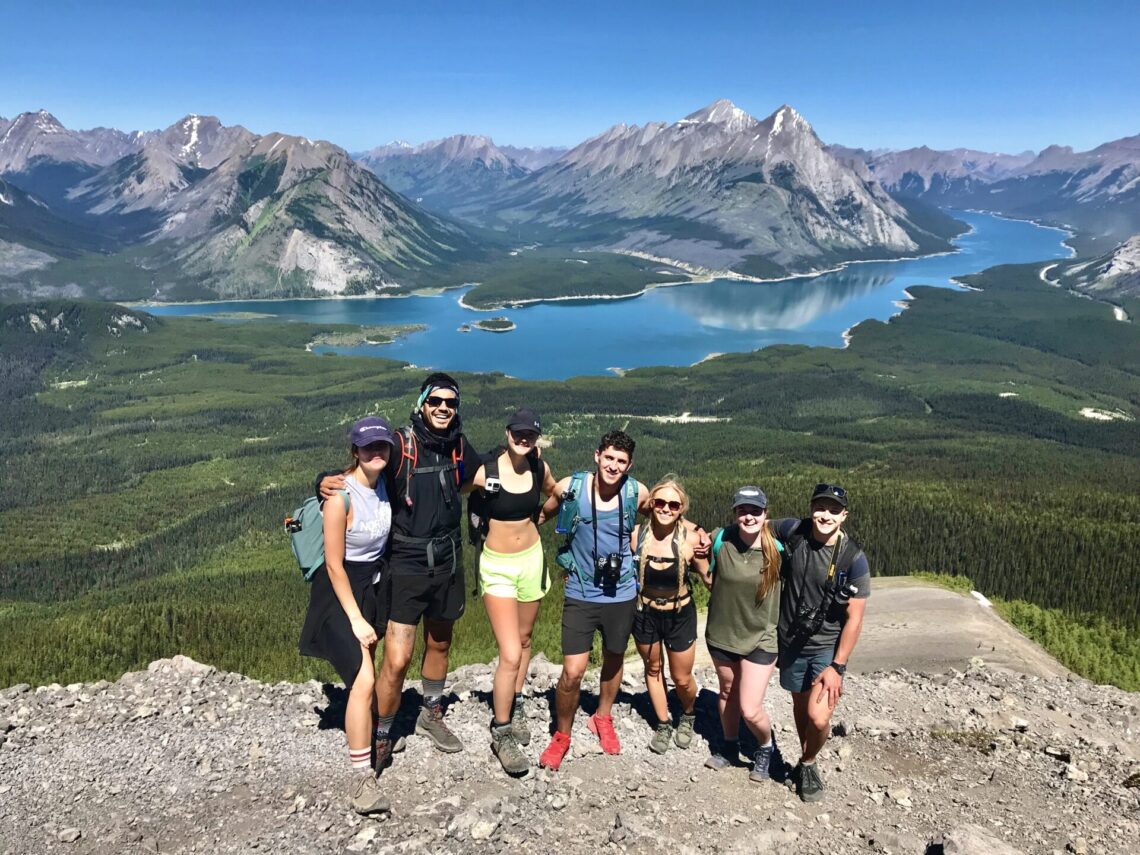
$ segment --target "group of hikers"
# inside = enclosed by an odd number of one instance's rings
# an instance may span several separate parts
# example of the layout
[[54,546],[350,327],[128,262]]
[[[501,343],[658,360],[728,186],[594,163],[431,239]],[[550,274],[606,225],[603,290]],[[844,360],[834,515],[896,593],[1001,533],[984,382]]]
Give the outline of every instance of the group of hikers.
[[[377,779],[404,742],[392,733],[419,625],[423,624],[422,705],[414,728],[443,752],[460,752],[464,745],[447,724],[443,702],[454,623],[464,613],[466,588],[462,561],[464,496],[481,544],[477,582],[499,650],[492,691],[491,749],[509,775],[524,776],[532,765],[525,751],[532,738],[523,709],[523,691],[539,604],[557,575],[564,579],[561,674],[556,687],[554,731],[537,764],[557,771],[571,746],[571,734],[595,634],[601,633],[602,659],[597,707],[586,723],[607,755],[622,751],[612,716],[631,634],[644,663],[647,690],[657,724],[648,747],[657,754],[693,742],[697,688],[693,675],[698,623],[692,579],[709,589],[705,639],[718,676],[721,738],[705,765],[716,770],[745,765],[738,751],[741,718],[756,741],[749,778],[764,782],[772,772],[775,744],[763,697],[775,668],[791,697],[801,756],[791,776],[803,801],[821,800],[824,786],[815,760],[825,743],[870,592],[868,564],[862,550],[843,531],[850,497],[842,487],[821,483],[812,491],[808,518],[769,519],[765,492],[754,484],[737,488],[732,499],[733,523],[709,534],[685,517],[690,499],[674,474],[648,488],[629,475],[636,443],[620,429],[604,434],[594,455],[594,468],[556,480],[537,448],[543,425],[534,410],[521,408],[507,420],[503,446],[486,457],[475,453],[462,431],[459,384],[446,373],[433,373],[423,382],[410,425],[396,430],[381,416],[364,417],[351,427],[349,465],[318,476],[315,489],[323,501],[325,564],[314,576],[300,647],[302,654],[326,658],[348,687],[345,727],[353,778],[352,807],[363,815],[391,809]],[[543,554],[538,527],[553,519],[565,539],[551,566]],[[681,709],[676,725],[668,711],[665,663]],[[385,642],[379,670],[373,660],[381,636]]]

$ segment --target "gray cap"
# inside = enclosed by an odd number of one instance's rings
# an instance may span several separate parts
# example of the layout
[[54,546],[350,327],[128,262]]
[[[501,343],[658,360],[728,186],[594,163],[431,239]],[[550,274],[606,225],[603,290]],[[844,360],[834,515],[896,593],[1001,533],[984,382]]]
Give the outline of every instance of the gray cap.
[[766,510],[768,503],[765,493],[759,487],[750,485],[739,488],[735,493],[732,505],[734,509],[743,505],[753,505]]

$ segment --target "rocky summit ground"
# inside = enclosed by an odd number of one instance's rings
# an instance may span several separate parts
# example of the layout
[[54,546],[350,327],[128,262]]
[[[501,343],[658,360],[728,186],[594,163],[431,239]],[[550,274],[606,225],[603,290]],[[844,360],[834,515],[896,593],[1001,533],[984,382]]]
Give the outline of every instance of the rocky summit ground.
[[[702,766],[717,731],[713,672],[699,669],[698,738],[689,750],[652,755],[640,669],[630,667],[615,715],[624,750],[620,756],[603,756],[581,712],[573,733],[573,752],[558,773],[537,770],[521,780],[508,779],[488,750],[490,666],[466,666],[450,676],[448,720],[468,745],[463,753],[445,756],[414,734],[381,779],[394,804],[390,815],[360,818],[347,807],[348,772],[342,731],[344,691],[315,683],[270,685],[176,657],[109,683],[0,690],[0,851],[5,853],[234,852],[580,852],[1011,853],[1134,853],[1140,850],[1140,696],[1076,679],[1020,675],[975,661],[965,670],[929,676],[900,670],[852,676],[821,764],[827,792],[822,804],[805,805],[777,780],[750,784],[745,766],[715,773]],[[556,667],[541,657],[531,665],[526,710],[535,736],[528,750],[535,760],[547,740]],[[788,698],[774,682],[768,703],[786,759],[797,759]],[[419,695],[408,689],[397,728],[410,733]]]

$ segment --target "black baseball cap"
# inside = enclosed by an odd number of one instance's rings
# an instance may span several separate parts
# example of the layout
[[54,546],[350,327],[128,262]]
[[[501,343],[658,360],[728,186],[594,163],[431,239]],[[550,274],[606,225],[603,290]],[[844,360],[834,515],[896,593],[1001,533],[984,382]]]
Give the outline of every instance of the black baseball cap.
[[750,485],[741,487],[735,492],[733,500],[733,508],[748,505],[756,506],[762,509],[766,509],[768,505],[768,501],[764,492],[759,487]]
[[838,503],[844,508],[848,508],[849,498],[848,492],[841,486],[819,483],[814,489],[811,498],[812,502],[824,498],[832,500]]
[[506,426],[508,430],[520,430],[532,431],[539,434],[542,432],[541,421],[537,413],[531,409],[527,408],[520,408],[509,418]]

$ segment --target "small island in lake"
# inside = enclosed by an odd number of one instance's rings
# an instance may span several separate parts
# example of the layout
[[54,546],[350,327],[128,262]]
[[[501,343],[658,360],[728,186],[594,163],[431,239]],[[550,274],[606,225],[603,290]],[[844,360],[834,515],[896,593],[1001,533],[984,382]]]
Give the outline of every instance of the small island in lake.
[[425,324],[407,324],[405,325],[368,326],[328,330],[314,337],[306,348],[310,350],[316,346],[351,347],[363,345],[381,345],[390,344],[400,337],[427,329]]
[[472,324],[473,327],[484,331],[498,333],[505,333],[516,329],[517,325],[507,317],[503,316],[478,320]]

